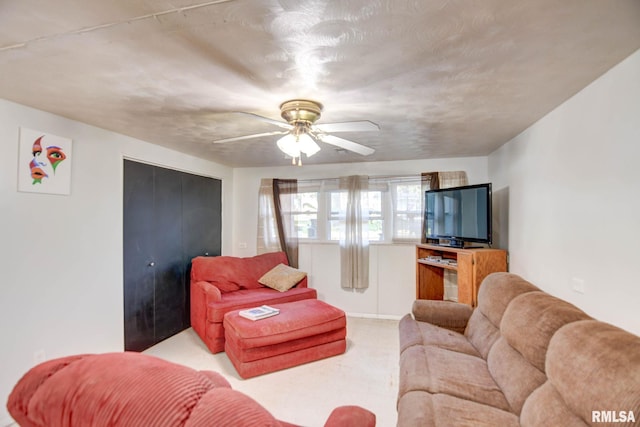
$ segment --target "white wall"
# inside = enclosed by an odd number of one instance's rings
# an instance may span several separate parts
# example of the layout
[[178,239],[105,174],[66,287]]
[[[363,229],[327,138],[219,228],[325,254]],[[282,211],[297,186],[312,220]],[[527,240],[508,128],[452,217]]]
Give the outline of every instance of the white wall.
[[[299,268],[307,272],[311,286],[317,289],[320,299],[339,307],[352,315],[397,318],[409,312],[415,297],[415,245],[405,244],[372,244],[370,248],[370,287],[363,291],[344,290],[340,287],[339,244],[324,243],[300,244]],[[234,170],[234,195],[233,254],[239,256],[253,256],[256,252],[258,197],[259,186],[261,178],[296,178],[300,179],[329,178],[359,174],[375,176],[418,174],[422,172],[437,171],[466,170],[470,183],[488,182],[488,165],[486,157],[463,158],[321,165],[292,166],[283,160],[284,167],[262,168],[244,168]]]
[[[2,283],[0,287],[0,403],[0,426],[11,421],[5,407],[6,398],[19,377],[34,364],[35,352],[43,350],[47,359],[74,353],[114,351],[123,351],[122,190],[122,166],[124,157],[131,158],[223,180],[223,230],[231,230],[233,173],[231,169],[124,136],[5,101],[0,100],[0,144],[3,154],[3,166],[0,170],[0,222],[2,241],[0,256]],[[66,196],[17,192],[18,130],[20,126],[71,138],[73,143],[71,195]],[[223,233],[223,252],[229,252],[231,247],[231,233]]]
[[[546,291],[577,305],[593,317],[620,326],[640,336],[640,264],[638,260],[640,237],[640,149],[640,50],[632,55],[501,148],[489,156],[489,173],[494,185],[494,195],[499,192],[502,204],[497,213],[501,214],[500,237],[503,244],[508,243],[511,271],[521,275]],[[584,294],[573,291],[574,279],[584,280]]]

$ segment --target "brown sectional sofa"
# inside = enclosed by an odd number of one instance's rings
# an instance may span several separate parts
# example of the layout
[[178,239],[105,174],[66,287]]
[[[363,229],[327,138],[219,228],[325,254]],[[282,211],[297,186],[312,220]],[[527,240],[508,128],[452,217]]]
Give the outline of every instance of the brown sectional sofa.
[[510,273],[494,273],[486,278],[479,291],[477,309],[453,302],[424,300],[415,301],[412,311],[400,321],[400,373],[398,403],[398,426],[575,426],[608,425],[592,421],[600,419],[618,420],[613,425],[640,425],[640,337],[608,324],[594,320],[573,305],[543,292],[518,276]]

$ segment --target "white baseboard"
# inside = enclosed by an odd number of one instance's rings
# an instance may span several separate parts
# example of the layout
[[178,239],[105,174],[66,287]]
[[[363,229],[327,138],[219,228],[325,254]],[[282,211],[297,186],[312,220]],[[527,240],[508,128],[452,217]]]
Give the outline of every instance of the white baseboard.
[[369,313],[353,313],[350,312],[346,313],[347,317],[366,318],[376,319],[391,320],[399,320],[404,316],[394,315],[373,314]]

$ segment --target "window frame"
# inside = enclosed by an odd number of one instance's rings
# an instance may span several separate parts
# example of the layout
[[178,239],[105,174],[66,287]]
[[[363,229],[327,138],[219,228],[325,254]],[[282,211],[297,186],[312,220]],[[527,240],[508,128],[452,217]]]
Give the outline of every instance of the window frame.
[[[369,240],[370,244],[416,243],[420,243],[420,235],[414,238],[396,237],[396,219],[398,212],[405,212],[409,213],[413,211],[399,211],[394,200],[398,185],[416,185],[420,194],[422,193],[420,175],[403,176],[369,177],[369,187],[366,191],[371,192],[376,191],[380,192],[381,209],[379,218],[374,219],[382,221],[382,240]],[[298,236],[300,243],[338,243],[339,239],[332,239],[331,230],[332,221],[341,220],[338,216],[331,213],[331,194],[345,191],[338,188],[338,180],[334,178],[322,179],[298,180],[298,194],[316,192],[318,204],[316,215],[316,238]],[[422,211],[417,213],[422,228]],[[308,213],[305,211],[294,211],[292,215]],[[420,199],[420,210],[424,200]]]

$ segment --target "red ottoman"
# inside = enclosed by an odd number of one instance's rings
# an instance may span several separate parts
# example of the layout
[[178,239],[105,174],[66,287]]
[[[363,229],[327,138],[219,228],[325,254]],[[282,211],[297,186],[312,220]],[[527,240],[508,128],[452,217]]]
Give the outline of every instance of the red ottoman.
[[242,378],[248,378],[344,353],[346,349],[346,319],[343,311],[319,300],[309,299],[273,305],[272,306],[281,310],[278,315],[254,321],[241,317],[237,310],[226,313],[224,317],[225,343],[225,352]]

